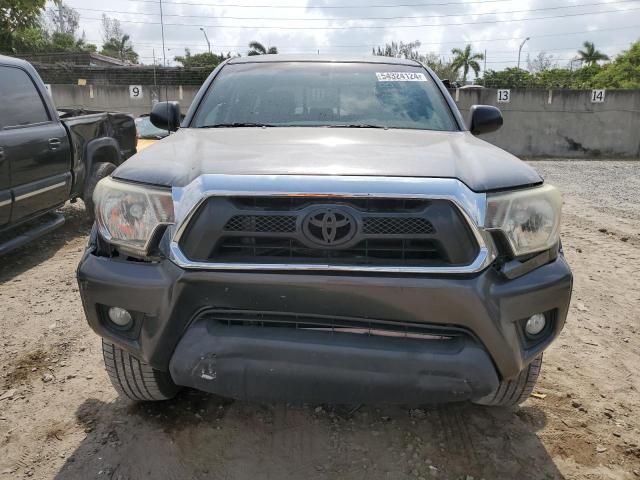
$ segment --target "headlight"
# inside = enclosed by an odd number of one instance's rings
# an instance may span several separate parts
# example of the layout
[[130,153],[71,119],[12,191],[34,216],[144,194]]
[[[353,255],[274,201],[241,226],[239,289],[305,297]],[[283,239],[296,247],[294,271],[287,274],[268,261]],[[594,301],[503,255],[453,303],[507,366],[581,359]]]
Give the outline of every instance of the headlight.
[[155,231],[160,226],[174,222],[173,203],[170,190],[144,186],[117,181],[106,177],[97,184],[94,194],[94,202],[96,206],[96,220],[99,232],[104,239],[113,244],[120,246],[124,249],[140,255],[147,255],[148,245]]
[[498,229],[504,232],[509,242],[515,256],[519,256],[549,249],[555,245],[559,240],[561,210],[562,200],[559,191],[550,184],[539,187],[503,193],[491,194],[487,195],[487,208],[485,226],[489,229]]

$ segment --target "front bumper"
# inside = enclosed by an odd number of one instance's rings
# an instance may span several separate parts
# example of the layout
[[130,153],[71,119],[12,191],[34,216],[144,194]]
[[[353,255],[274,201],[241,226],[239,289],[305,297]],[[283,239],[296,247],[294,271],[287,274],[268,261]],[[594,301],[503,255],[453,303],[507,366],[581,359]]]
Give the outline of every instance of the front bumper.
[[[471,276],[380,276],[202,271],[184,270],[167,260],[150,264],[99,257],[88,251],[78,267],[78,280],[88,322],[96,332],[158,369],[170,372],[176,383],[237,398],[276,399],[315,401],[365,401],[399,402],[480,398],[495,388],[500,378],[512,378],[555,339],[564,326],[571,294],[572,274],[563,256],[512,281],[492,268]],[[292,313],[419,323],[445,327],[454,326],[470,334],[445,347],[436,342],[302,331],[278,328],[224,327],[202,318],[202,312],[212,309]],[[522,335],[522,321],[537,312],[549,312],[553,321],[547,335],[532,346]],[[135,313],[136,328],[127,334],[110,327],[103,313],[108,306],[120,306]]]

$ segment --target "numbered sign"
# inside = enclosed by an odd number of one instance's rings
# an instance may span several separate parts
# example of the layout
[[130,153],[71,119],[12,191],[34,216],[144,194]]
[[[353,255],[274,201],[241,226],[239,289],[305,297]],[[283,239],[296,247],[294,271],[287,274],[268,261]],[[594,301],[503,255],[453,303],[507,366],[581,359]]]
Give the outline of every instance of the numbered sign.
[[497,102],[500,103],[509,103],[510,101],[510,89],[499,89],[497,92]]
[[591,95],[591,103],[604,103],[605,99],[605,90],[603,89],[593,89]]
[[142,86],[140,85],[131,85],[129,86],[130,98],[135,99],[139,99],[143,98],[143,93]]

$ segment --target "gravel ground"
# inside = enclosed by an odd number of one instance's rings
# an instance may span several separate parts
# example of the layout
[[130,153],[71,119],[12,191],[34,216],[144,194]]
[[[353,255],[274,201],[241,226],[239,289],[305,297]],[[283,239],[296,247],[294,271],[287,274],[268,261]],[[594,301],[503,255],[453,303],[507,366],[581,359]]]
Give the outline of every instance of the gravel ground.
[[89,233],[80,204],[63,208],[68,223],[54,234],[0,260],[0,480],[21,478],[58,479],[275,479],[488,479],[640,479],[640,376],[640,162],[596,161],[539,161],[531,164],[565,193],[563,244],[575,275],[575,293],[567,325],[559,340],[548,350],[535,397],[514,409],[491,409],[465,404],[416,409],[362,406],[356,409],[325,406],[294,408],[281,404],[256,404],[230,401],[188,390],[172,401],[153,405],[135,405],[116,396],[103,369],[99,340],[85,324],[74,273]]

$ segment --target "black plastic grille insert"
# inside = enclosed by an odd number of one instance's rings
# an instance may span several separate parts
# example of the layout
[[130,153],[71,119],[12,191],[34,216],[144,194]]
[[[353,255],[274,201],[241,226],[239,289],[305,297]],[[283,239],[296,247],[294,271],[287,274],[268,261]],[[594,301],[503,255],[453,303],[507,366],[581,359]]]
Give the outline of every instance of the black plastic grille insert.
[[225,225],[224,230],[229,231],[275,233],[280,233],[295,232],[296,228],[296,216],[270,215],[235,215]]
[[[197,261],[254,264],[306,264],[372,266],[435,266],[468,265],[476,258],[479,248],[470,227],[455,205],[446,200],[329,197],[300,196],[296,197],[210,197],[194,215],[180,240],[180,247],[187,258]],[[334,245],[317,240],[321,236],[310,227],[310,219],[322,218],[322,212],[333,212],[340,218],[348,217],[355,228],[346,241]]]
[[436,233],[433,225],[426,219],[419,217],[365,217],[363,220],[363,233],[368,234],[395,235],[430,234]]

